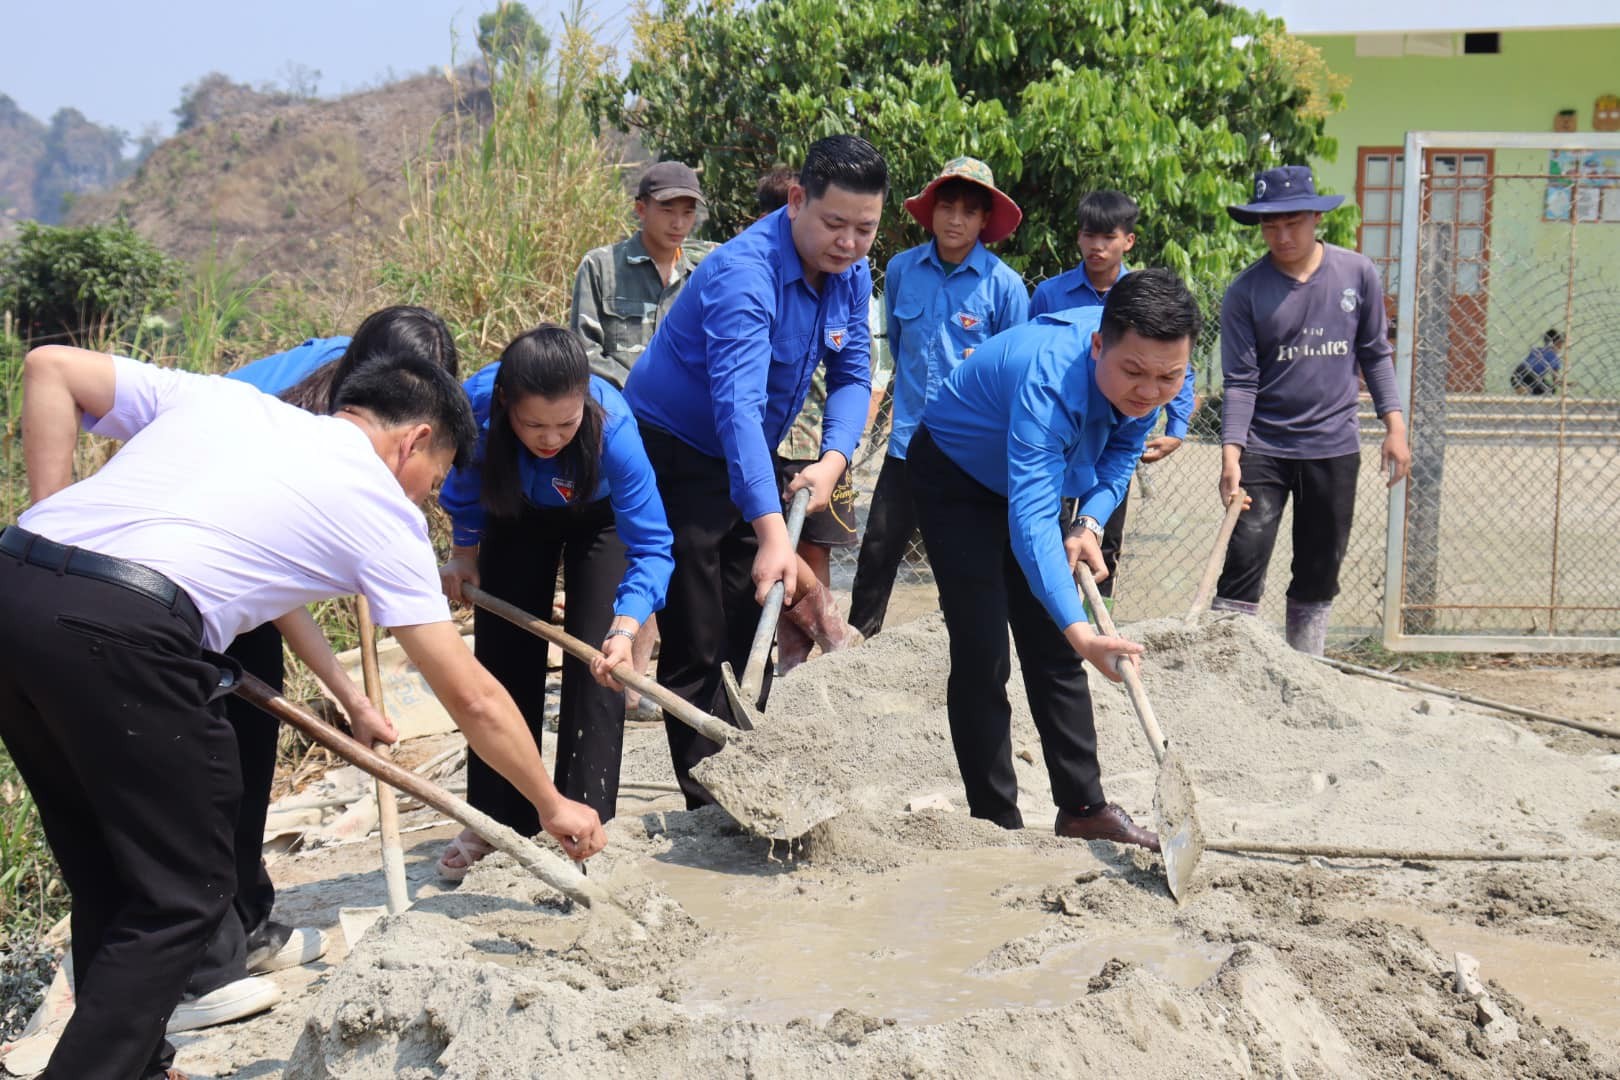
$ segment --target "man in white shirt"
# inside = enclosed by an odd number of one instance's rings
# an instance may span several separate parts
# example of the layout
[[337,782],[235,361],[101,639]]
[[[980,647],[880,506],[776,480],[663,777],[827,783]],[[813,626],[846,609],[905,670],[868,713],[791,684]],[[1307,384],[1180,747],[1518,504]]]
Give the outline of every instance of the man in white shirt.
[[[0,535],[0,735],[31,790],[71,894],[76,1007],[44,1076],[64,1079],[164,1077],[173,1058],[163,1029],[196,959],[235,895],[233,823],[241,785],[233,734],[219,703],[236,665],[219,651],[240,632],[320,599],[359,592],[394,634],[479,754],[533,802],[544,826],[575,860],[595,855],[605,841],[595,812],[558,794],[511,698],[465,648],[449,618],[419,502],[472,445],[476,432],[468,403],[456,380],[436,365],[413,361],[356,372],[340,387],[332,416],[314,416],[241,383],[161,369],[122,358],[56,346],[33,350],[25,362],[22,425],[33,507]],[[127,441],[97,474],[69,486],[80,420],[93,433]]]

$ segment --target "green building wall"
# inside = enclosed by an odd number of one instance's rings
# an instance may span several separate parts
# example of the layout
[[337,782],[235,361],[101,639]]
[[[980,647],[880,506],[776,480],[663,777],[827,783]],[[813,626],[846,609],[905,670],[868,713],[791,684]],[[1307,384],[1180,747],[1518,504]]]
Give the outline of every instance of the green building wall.
[[[1558,110],[1574,109],[1578,135],[1590,132],[1594,99],[1604,94],[1620,94],[1620,28],[1502,32],[1497,55],[1357,57],[1353,36],[1306,37],[1321,51],[1331,71],[1350,77],[1346,109],[1329,119],[1327,130],[1338,142],[1337,161],[1312,163],[1322,187],[1354,197],[1359,147],[1403,145],[1407,130],[1549,132]],[[1578,223],[1574,230],[1575,267],[1573,312],[1566,311],[1572,241],[1570,223],[1543,220],[1548,154],[1543,151],[1497,151],[1491,207],[1491,269],[1487,307],[1486,392],[1507,393],[1509,372],[1548,327],[1567,329],[1571,378],[1583,396],[1620,396],[1620,222]]]

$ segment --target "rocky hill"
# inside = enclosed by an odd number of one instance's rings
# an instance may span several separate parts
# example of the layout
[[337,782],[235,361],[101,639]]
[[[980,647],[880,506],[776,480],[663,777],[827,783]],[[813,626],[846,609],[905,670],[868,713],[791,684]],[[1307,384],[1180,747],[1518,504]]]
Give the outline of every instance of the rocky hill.
[[312,100],[257,91],[215,76],[189,95],[180,133],[158,145],[131,178],[109,190],[79,199],[68,223],[83,224],[123,216],[161,248],[191,263],[211,255],[240,267],[248,277],[269,274],[329,280],[354,266],[354,256],[378,229],[393,228],[406,205],[405,165],[421,156],[433,137],[449,137],[456,125],[446,120],[487,106],[474,73],[462,71],[454,83],[444,73],[424,75],[332,100]]

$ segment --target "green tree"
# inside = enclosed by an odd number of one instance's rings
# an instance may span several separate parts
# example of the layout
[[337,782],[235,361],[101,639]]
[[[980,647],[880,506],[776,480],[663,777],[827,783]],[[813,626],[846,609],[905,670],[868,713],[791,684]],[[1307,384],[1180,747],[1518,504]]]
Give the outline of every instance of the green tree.
[[15,313],[26,340],[76,340],[119,333],[144,315],[173,304],[181,277],[180,264],[137,234],[127,222],[72,228],[23,223],[15,240],[0,247],[0,308]]
[[[653,154],[702,164],[716,235],[727,236],[752,217],[752,189],[756,176],[777,162],[797,163],[811,141],[846,130],[870,138],[890,162],[893,189],[873,263],[922,238],[900,203],[930,180],[944,161],[965,153],[984,159],[1025,212],[1024,224],[997,252],[1034,281],[1076,263],[1074,205],[1084,191],[1105,187],[1125,190],[1143,207],[1133,265],[1164,264],[1214,287],[1222,284],[1259,250],[1259,236],[1230,222],[1223,206],[1246,199],[1255,170],[1335,153],[1322,124],[1344,97],[1311,47],[1287,36],[1278,20],[1211,0],[1056,0],[1042,5],[1001,0],[771,0],[743,7],[732,0],[668,0],[661,15],[645,15],[636,27],[636,51],[627,74],[599,79],[590,100],[596,120],[639,135]],[[1349,215],[1335,215],[1335,237],[1345,238]]]
[[493,11],[479,15],[477,43],[480,50],[494,64],[517,64],[533,69],[541,64],[550,46],[549,38],[525,5],[513,0],[503,0]]

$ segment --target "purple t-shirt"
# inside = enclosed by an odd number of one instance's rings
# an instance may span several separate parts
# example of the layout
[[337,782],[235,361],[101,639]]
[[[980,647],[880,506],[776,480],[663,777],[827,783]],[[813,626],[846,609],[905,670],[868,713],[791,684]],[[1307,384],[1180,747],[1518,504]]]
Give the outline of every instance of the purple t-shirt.
[[1224,374],[1222,440],[1266,455],[1292,459],[1319,459],[1355,453],[1359,448],[1357,417],[1358,365],[1379,416],[1400,410],[1381,284],[1371,260],[1357,253],[1325,243],[1321,264],[1305,283],[1278,272],[1266,255],[1245,269],[1226,290],[1221,313],[1222,364]]

